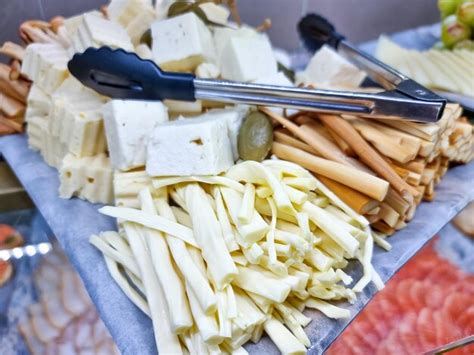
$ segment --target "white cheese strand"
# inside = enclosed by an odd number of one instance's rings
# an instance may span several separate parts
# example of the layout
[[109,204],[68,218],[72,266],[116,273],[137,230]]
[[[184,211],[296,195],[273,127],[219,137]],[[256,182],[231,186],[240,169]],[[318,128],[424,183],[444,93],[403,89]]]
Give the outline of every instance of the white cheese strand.
[[[169,310],[172,327],[175,334],[180,334],[191,327],[193,323],[188,303],[184,286],[179,276],[173,267],[173,263],[171,257],[166,240],[162,233],[146,228],[143,232],[151,257],[154,268],[164,294]],[[139,195],[142,211],[152,214],[157,214],[149,188],[146,188],[140,191]]]
[[132,251],[137,261],[150,309],[157,349],[163,353],[182,354],[182,349],[178,337],[173,333],[171,321],[164,294],[154,270],[152,262],[145,245],[145,241],[140,232],[140,227],[137,225],[129,222],[125,222],[124,226]]
[[306,349],[304,345],[281,323],[274,318],[270,317],[264,324],[265,331],[275,344],[278,348],[282,354],[297,355],[302,355],[306,354]]
[[[207,278],[202,275],[197,267],[194,263],[190,254],[183,241],[173,237],[166,235],[166,239],[174,260],[178,262],[174,263],[179,269],[186,282],[187,285],[192,291],[196,297],[197,301],[206,314],[212,313],[216,310],[217,302],[215,295],[210,286]],[[161,197],[155,200],[155,201],[158,212],[161,216],[175,222],[175,217],[165,197]]]
[[109,206],[106,206],[99,209],[99,212],[106,215],[126,221],[137,223],[149,228],[158,230],[165,233],[169,234],[170,236],[178,238],[195,247],[199,247],[198,246],[194,238],[193,231],[190,229],[181,225],[168,220],[162,217],[134,209],[128,208],[121,208]]
[[212,191],[216,206],[216,212],[218,220],[220,224],[225,242],[229,251],[232,252],[240,249],[235,240],[233,231],[224,204],[220,190],[216,187],[213,187]]
[[186,202],[192,222],[195,237],[202,250],[202,254],[212,275],[217,287],[221,290],[232,281],[238,271],[232,259],[225,243],[219,223],[211,207],[204,191],[197,183],[192,183],[185,186],[185,196]]
[[105,241],[104,241],[102,237],[92,235],[89,240],[89,242],[102,252],[106,256],[118,263],[121,264],[128,269],[137,276],[140,276],[139,270],[135,260],[134,259],[132,254],[125,253],[122,251],[120,252],[118,251]]
[[246,224],[250,223],[252,219],[255,208],[254,209],[255,197],[255,188],[253,184],[249,183],[245,184],[245,189],[241,205],[238,214],[238,218],[241,223]]
[[159,178],[154,178],[152,181],[153,187],[156,189],[161,189],[161,188],[182,183],[191,182],[198,182],[206,184],[215,185],[225,186],[230,188],[236,191],[243,193],[245,189],[245,187],[237,181],[221,176],[191,176],[187,177],[181,177]]
[[319,227],[338,243],[349,255],[349,256],[354,257],[359,246],[359,242],[348,232],[338,225],[338,220],[336,219],[330,214],[323,209],[314,205],[310,202],[306,202],[303,206],[303,211],[307,213],[311,221]]
[[263,275],[259,272],[251,269],[238,266],[239,274],[235,278],[235,283],[238,287],[265,297],[275,302],[283,302],[289,294],[291,287],[283,281],[276,280],[267,276]]
[[267,233],[266,239],[268,248],[269,260],[270,265],[275,265],[277,262],[277,257],[275,247],[275,233],[277,217],[277,209],[274,200],[271,198],[267,198],[268,203],[270,206],[272,215],[271,217],[271,221],[269,230]]
[[149,307],[147,303],[139,293],[128,283],[127,279],[123,276],[118,267],[117,263],[106,255],[103,255],[108,269],[112,277],[125,294],[140,310],[151,318],[151,312]]
[[350,311],[348,310],[337,307],[327,302],[311,298],[305,301],[306,307],[316,309],[320,311],[328,317],[333,319],[348,318],[350,317]]

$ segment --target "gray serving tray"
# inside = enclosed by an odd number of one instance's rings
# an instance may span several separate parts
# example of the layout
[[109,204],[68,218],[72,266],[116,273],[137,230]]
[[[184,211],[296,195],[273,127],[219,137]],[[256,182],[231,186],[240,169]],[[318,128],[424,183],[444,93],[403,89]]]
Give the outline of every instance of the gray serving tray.
[[[15,135],[0,138],[0,151],[51,228],[74,266],[82,278],[86,287],[100,314],[123,354],[156,354],[151,321],[127,299],[109,275],[102,256],[88,241],[90,234],[116,229],[114,220],[98,213],[99,205],[90,203],[77,199],[66,200],[58,198],[58,189],[59,183],[57,171],[46,164],[38,153],[28,149],[26,135]],[[389,253],[376,247],[372,263],[384,281],[390,279],[417,251],[474,198],[474,161],[468,165],[455,167],[450,170],[436,190],[436,201],[429,203],[423,203],[419,208],[413,221],[409,223],[408,227],[392,236],[389,240],[393,247]],[[313,344],[309,350],[309,354],[322,354],[352,320],[330,320],[317,311],[306,312],[313,320],[306,330]],[[340,304],[351,309],[352,319],[366,305],[377,291],[371,284],[359,297],[354,305]],[[246,348],[253,354],[274,354],[279,352],[268,338],[264,338],[257,344],[249,344]],[[352,264],[350,273],[355,277],[360,276],[360,268]]]

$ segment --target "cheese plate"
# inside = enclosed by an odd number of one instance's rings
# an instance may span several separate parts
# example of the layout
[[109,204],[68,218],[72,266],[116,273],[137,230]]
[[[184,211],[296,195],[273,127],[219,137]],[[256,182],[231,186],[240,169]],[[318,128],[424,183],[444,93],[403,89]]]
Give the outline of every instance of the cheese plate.
[[[116,229],[114,220],[97,212],[101,205],[93,204],[77,199],[65,200],[58,197],[59,180],[56,171],[45,163],[39,154],[28,148],[27,139],[23,134],[0,138],[0,151],[44,217],[82,278],[100,314],[123,354],[156,354],[153,342],[153,332],[150,319],[131,303],[115,283],[108,272],[102,254],[89,243],[89,235],[106,230]],[[392,236],[389,240],[393,247],[389,253],[378,248],[374,250],[373,265],[384,281],[389,279],[428,241],[447,223],[474,198],[474,162],[450,170],[437,188],[437,198],[434,202],[423,203],[417,211],[414,219],[406,228]],[[311,341],[310,354],[319,354],[325,351],[376,292],[376,288],[371,284],[359,296],[355,304],[340,304],[351,311],[351,318],[340,320],[333,320],[316,311],[305,311],[306,315],[312,318],[312,323],[305,329]],[[252,354],[275,354],[279,352],[268,337],[263,337],[259,344],[247,344],[246,349]],[[361,269],[352,265],[347,272],[353,276],[360,276]]]

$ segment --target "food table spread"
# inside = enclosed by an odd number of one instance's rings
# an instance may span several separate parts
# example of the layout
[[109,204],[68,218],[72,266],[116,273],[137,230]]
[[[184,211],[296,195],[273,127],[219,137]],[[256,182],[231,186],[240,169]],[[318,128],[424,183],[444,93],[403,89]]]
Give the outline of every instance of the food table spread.
[[[78,199],[64,200],[57,197],[58,178],[54,169],[46,165],[39,154],[30,150],[24,136],[1,137],[0,144],[2,154],[9,163],[54,232],[69,258],[83,279],[87,288],[103,319],[121,350],[125,354],[154,354],[153,339],[151,321],[131,303],[113,281],[108,272],[101,254],[89,244],[89,235],[116,228],[113,219],[97,213],[99,206]],[[408,226],[390,239],[393,249],[388,252],[375,248],[373,264],[385,282],[448,222],[474,198],[474,164],[453,168],[438,188],[438,197],[436,201],[423,204],[418,211],[416,217]],[[314,320],[309,326],[308,332],[313,344],[311,350],[318,353],[326,349],[349,323],[349,319],[337,321],[331,320],[314,311],[309,313]],[[354,305],[350,306],[351,318],[355,316],[376,292],[375,287],[368,287]],[[276,354],[276,349],[269,339],[264,339],[260,344],[248,346],[248,350],[256,354],[266,350]]]
[[[407,104],[422,108],[421,102],[405,97],[396,113],[375,103],[390,100],[390,93],[380,94],[381,89],[361,84],[371,72],[367,66],[365,72],[328,45],[320,46],[303,71],[290,71],[288,57],[273,50],[265,31],[272,23],[266,19],[257,29],[227,21],[230,15],[240,24],[234,1],[228,1],[228,8],[212,3],[175,3],[170,7],[153,9],[149,3],[117,0],[102,9],[67,19],[55,18],[49,23],[27,22],[20,30],[27,49],[10,43],[0,50],[12,58],[10,66],[2,65],[2,89],[9,97],[1,110],[12,113],[0,123],[8,130],[22,131],[23,111],[28,134],[0,138],[0,150],[41,212],[83,280],[106,325],[123,353],[180,353],[185,349],[191,353],[274,353],[322,353],[389,278],[466,205],[474,199],[473,129],[461,106],[436,97],[424,106],[434,109],[409,111]],[[465,79],[474,56],[466,47],[445,43],[448,48],[423,51],[405,50],[382,36],[375,55],[423,85],[469,96],[474,94]],[[156,94],[139,75],[158,68],[137,58],[151,59],[165,70],[181,74],[163,74],[163,78],[175,80],[173,89]],[[328,102],[317,104],[329,92],[324,89],[348,91],[367,100],[344,106]],[[316,87],[322,96],[310,103],[270,107],[284,95],[312,96]],[[136,67],[132,73],[115,66],[121,59]],[[194,102],[133,100],[129,99],[158,99],[198,100]],[[429,125],[406,121],[412,115],[417,115]],[[31,344],[42,332],[37,330],[26,340]],[[308,17],[310,27],[320,20],[319,16]],[[266,90],[266,101],[261,101],[258,90]],[[452,60],[461,67],[448,66]]]

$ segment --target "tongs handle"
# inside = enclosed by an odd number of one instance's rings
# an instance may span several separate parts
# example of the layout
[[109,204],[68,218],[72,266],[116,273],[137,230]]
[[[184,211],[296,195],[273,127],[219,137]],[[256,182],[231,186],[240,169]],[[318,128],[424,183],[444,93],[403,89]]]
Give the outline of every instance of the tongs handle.
[[325,18],[317,14],[309,14],[304,17],[297,26],[301,37],[306,47],[311,50],[316,51],[325,44],[329,45],[334,48],[342,55],[358,67],[365,71],[372,79],[383,87],[388,90],[395,90],[414,99],[437,102],[444,101],[441,97],[410,79],[396,70],[380,61],[372,56],[360,50],[355,46],[345,40],[345,37],[336,31],[334,26]]
[[69,71],[85,85],[103,95],[120,99],[157,100],[170,99],[188,101],[194,101],[194,75],[182,73],[172,73],[161,70],[153,61],[140,59],[135,53],[130,53],[120,49],[112,49],[108,47],[100,48],[89,48],[83,53],[75,54],[68,64]]

